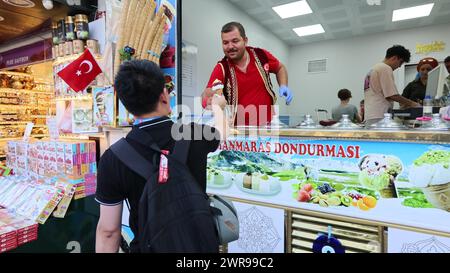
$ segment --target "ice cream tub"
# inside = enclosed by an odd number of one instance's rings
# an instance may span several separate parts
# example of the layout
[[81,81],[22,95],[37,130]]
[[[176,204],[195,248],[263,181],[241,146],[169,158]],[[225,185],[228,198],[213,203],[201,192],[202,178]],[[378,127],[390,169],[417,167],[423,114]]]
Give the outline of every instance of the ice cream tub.
[[359,167],[361,171],[358,178],[361,185],[367,188],[378,191],[381,197],[386,198],[398,198],[398,193],[395,184],[396,179],[401,173],[404,168],[400,159],[391,155],[375,154],[371,154],[363,157],[359,163]]
[[439,185],[431,186],[424,188],[422,190],[425,196],[429,203],[430,203],[437,208],[445,210],[449,212],[450,212],[450,182],[448,183],[443,185]]
[[443,210],[450,211],[450,151],[442,150],[432,150],[425,153],[415,160],[409,171],[409,181],[417,187],[421,188],[427,200],[435,207]]

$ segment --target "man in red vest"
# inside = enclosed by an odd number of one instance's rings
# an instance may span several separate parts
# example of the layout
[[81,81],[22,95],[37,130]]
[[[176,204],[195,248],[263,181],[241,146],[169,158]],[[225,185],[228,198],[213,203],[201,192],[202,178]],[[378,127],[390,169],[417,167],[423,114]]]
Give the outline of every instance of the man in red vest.
[[292,92],[288,89],[288,75],[286,67],[268,51],[260,48],[249,47],[247,38],[244,27],[239,22],[231,22],[223,26],[221,33],[222,45],[225,56],[215,67],[212,73],[206,89],[202,95],[203,108],[209,107],[213,95],[217,93],[223,93],[230,107],[231,118],[235,125],[252,125],[263,126],[270,123],[274,114],[273,106],[276,102],[277,98],[270,79],[270,73],[276,74],[277,81],[279,85],[279,96],[285,97],[287,106],[291,103],[293,96]]

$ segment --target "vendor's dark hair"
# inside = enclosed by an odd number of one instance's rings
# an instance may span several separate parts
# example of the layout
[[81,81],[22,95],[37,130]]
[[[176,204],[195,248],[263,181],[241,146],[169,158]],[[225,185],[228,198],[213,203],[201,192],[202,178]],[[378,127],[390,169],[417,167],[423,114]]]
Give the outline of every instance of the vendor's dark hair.
[[147,60],[132,60],[126,62],[121,65],[115,79],[115,88],[120,100],[128,111],[133,115],[138,116],[155,111],[160,97],[164,90],[164,76],[159,66],[154,63]]
[[399,45],[394,45],[394,46],[388,49],[386,55],[386,59],[396,56],[399,58],[403,59],[404,62],[409,63],[410,61],[411,55],[410,51],[403,46]]
[[450,56],[446,57],[446,59],[444,61],[444,63],[446,63],[450,62]]
[[238,22],[230,22],[223,26],[221,32],[224,33],[228,33],[234,30],[234,29],[238,29],[240,33],[241,37],[246,38],[246,33],[244,28],[242,24]]
[[338,94],[338,98],[342,101],[344,101],[352,97],[351,91],[350,91],[347,89],[343,89],[339,90]]

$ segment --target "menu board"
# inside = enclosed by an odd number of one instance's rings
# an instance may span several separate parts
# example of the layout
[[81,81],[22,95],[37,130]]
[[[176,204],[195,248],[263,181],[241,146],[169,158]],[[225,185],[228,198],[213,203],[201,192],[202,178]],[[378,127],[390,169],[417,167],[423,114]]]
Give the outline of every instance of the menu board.
[[219,149],[208,157],[208,192],[238,198],[291,207],[318,211],[327,213],[446,232],[450,232],[450,165],[450,145],[361,141],[331,140],[310,140],[282,137],[245,137],[238,136],[229,139],[221,145]]

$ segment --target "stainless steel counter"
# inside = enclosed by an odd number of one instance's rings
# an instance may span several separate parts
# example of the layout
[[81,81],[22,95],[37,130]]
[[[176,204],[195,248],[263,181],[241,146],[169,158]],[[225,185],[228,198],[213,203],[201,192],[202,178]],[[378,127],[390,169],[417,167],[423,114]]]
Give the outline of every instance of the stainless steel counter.
[[370,130],[341,130],[319,129],[288,129],[270,130],[262,128],[258,129],[254,128],[249,128],[243,129],[239,128],[233,130],[236,135],[254,135],[258,134],[264,136],[280,136],[289,137],[312,138],[341,139],[375,140],[378,141],[391,141],[414,142],[450,143],[450,131],[426,131],[412,130],[392,131]]

